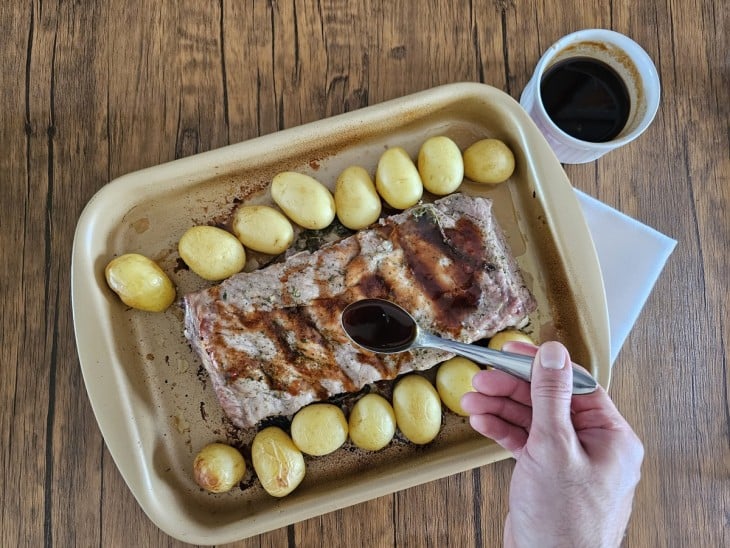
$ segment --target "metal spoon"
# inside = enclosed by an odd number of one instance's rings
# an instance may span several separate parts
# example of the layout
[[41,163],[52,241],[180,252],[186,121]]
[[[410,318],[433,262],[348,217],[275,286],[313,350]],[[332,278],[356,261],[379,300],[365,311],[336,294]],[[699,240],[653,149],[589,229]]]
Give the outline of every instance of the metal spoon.
[[[429,347],[442,350],[468,358],[477,363],[491,366],[530,382],[533,357],[497,350],[445,339],[420,329],[416,321],[406,310],[392,302],[382,299],[364,299],[352,303],[343,310],[341,320],[344,331],[353,342],[372,352],[389,354],[401,352],[420,347]],[[573,394],[587,394],[596,390],[597,384],[593,377],[573,363]]]

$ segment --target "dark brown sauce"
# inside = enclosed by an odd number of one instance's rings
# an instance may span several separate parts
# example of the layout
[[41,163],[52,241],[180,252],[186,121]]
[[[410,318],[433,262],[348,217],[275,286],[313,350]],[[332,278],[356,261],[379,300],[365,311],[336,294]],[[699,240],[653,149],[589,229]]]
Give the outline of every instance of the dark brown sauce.
[[625,83],[615,70],[605,63],[596,59],[587,57],[575,57],[557,63],[548,70],[542,79],[540,91],[546,111],[553,122],[563,131],[575,138],[591,142],[607,142],[616,137],[624,128],[628,119],[630,110],[630,97]]
[[344,310],[342,316],[342,323],[343,327],[350,337],[358,344],[374,352],[398,352],[408,348],[416,336],[416,326],[414,321],[404,310],[390,302],[379,299],[364,299],[353,303]]
[[453,228],[442,228],[436,219],[427,214],[423,214],[411,222],[399,226],[396,237],[392,240],[403,250],[403,255],[415,283],[433,304],[434,326],[443,333],[456,333],[461,330],[464,317],[473,312],[478,304],[481,290],[478,280],[478,271],[483,269],[482,256],[484,251],[481,245],[482,239],[478,229],[470,219],[461,217]]

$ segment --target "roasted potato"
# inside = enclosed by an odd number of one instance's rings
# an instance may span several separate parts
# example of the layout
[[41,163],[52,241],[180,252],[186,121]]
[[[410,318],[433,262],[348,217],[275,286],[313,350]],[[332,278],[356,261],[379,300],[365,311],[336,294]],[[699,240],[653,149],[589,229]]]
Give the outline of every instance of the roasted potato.
[[424,142],[420,149],[418,157],[418,169],[424,188],[433,194],[441,196],[454,192],[462,183],[464,174],[464,165],[461,151],[456,143],[446,136],[437,136],[430,138]]
[[378,394],[370,393],[359,399],[354,405],[349,417],[349,433],[351,441],[359,448],[371,451],[377,451],[388,445],[393,438],[396,428],[396,420],[392,406],[387,400]]
[[178,251],[181,257],[193,272],[206,280],[215,281],[225,279],[242,270],[245,264],[246,254],[242,244],[234,235],[220,228],[205,225],[192,227],[185,232],[178,242]]
[[468,415],[461,406],[460,399],[466,392],[473,391],[472,379],[475,374],[480,371],[480,367],[472,361],[462,357],[454,357],[442,363],[437,370],[436,381],[437,390],[440,397],[445,406],[453,412],[464,417]]
[[108,285],[120,298],[127,305],[136,309],[154,312],[161,312],[165,310],[173,303],[176,293],[173,283],[161,268],[152,260],[142,255],[134,253],[128,253],[120,256],[109,262],[105,269],[105,277]]
[[479,183],[495,184],[503,182],[511,176],[515,167],[515,159],[512,151],[505,143],[497,139],[484,139],[474,143],[463,152],[464,171],[467,177],[473,181]]
[[302,227],[308,229],[321,229],[330,225],[334,219],[336,211],[334,197],[324,185],[315,179],[307,175],[290,171],[277,174],[272,180],[271,189],[272,199],[284,212],[289,218]]
[[199,486],[208,491],[216,493],[221,493],[229,491],[241,481],[246,471],[246,463],[240,452],[236,449],[228,445],[220,443],[213,443],[204,447],[197,455],[194,460],[193,469],[194,479]]
[[286,216],[272,207],[261,205],[251,205],[238,207],[234,214],[231,227],[235,235],[246,248],[266,254],[277,255],[284,252],[291,245],[294,235],[293,228]]
[[441,428],[442,414],[441,403],[438,393],[431,383],[423,377],[415,374],[410,374],[398,381],[393,391],[393,405],[397,426],[405,437],[414,444],[425,444],[431,442],[438,434]]
[[282,497],[292,492],[303,480],[306,472],[304,457],[288,435],[280,428],[271,426],[259,431],[254,438],[251,449],[251,456],[254,469],[258,478],[266,492],[275,497]]
[[517,329],[509,328],[497,333],[489,339],[488,344],[489,349],[502,350],[503,345],[507,342],[512,341],[526,342],[534,345],[535,343],[531,337],[525,333]]
[[294,444],[304,453],[315,456],[321,456],[331,453],[343,445],[347,438],[348,432],[348,423],[341,409],[333,404],[323,403],[316,403],[300,409],[294,417],[291,424],[291,434]]
[[337,178],[334,195],[337,217],[344,226],[353,230],[359,230],[368,226],[377,220],[381,212],[382,205],[374,184],[368,172],[360,166],[349,166]]
[[378,163],[376,173],[376,190],[389,206],[395,209],[405,209],[414,205],[421,199],[423,192],[423,185],[418,170],[407,152],[402,147],[393,147],[385,151],[381,156]]

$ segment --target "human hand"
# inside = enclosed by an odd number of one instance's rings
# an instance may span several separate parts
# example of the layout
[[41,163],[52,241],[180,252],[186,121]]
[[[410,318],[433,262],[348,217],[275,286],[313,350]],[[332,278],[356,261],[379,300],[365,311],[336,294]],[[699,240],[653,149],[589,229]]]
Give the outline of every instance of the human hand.
[[481,371],[472,379],[476,392],[465,393],[460,403],[470,415],[470,423],[476,431],[494,440],[512,453],[517,460],[511,481],[508,515],[505,522],[504,546],[583,546],[598,547],[619,546],[629,520],[635,488],[640,478],[640,469],[644,454],[643,445],[601,386],[592,394],[572,396],[572,368],[567,350],[558,342],[546,342],[538,348],[528,344],[512,342],[505,345],[504,350],[535,356],[530,384],[498,370]]

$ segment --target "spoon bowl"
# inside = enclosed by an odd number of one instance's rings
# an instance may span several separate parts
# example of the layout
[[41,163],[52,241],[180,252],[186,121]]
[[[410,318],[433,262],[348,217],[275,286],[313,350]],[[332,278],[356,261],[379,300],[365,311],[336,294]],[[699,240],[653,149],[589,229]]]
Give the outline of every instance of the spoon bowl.
[[[415,348],[429,347],[442,350],[465,357],[479,364],[492,366],[529,382],[531,378],[531,373],[533,358],[525,355],[501,351],[442,338],[420,328],[417,322],[408,312],[398,305],[385,299],[364,299],[349,304],[342,312],[341,323],[345,332],[354,343],[370,351],[385,354],[399,353]],[[586,394],[594,392],[597,387],[597,381],[584,369],[573,362],[573,394]]]

